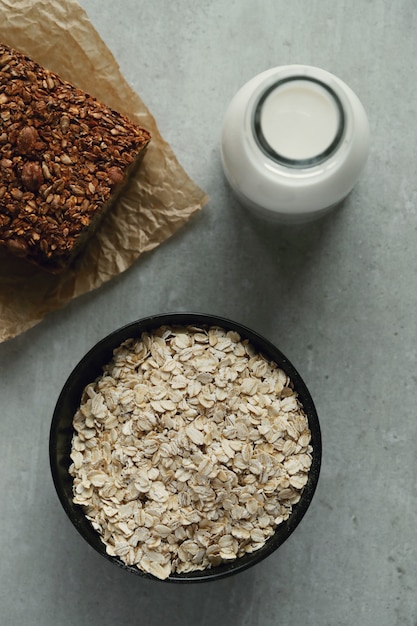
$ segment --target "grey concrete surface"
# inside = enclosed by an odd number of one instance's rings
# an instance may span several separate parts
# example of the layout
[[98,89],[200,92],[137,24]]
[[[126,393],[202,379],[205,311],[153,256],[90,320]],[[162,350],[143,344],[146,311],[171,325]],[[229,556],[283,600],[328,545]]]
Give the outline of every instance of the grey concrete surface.
[[[185,169],[211,196],[208,206],[171,240],[140,259],[132,269],[99,290],[77,300],[20,337],[0,345],[0,623],[5,626],[139,625],[206,626],[213,624],[232,626],[415,626],[417,622],[416,530],[417,526],[417,355],[416,338],[417,298],[416,279],[417,207],[416,126],[417,14],[414,1],[223,0],[196,2],[81,0],[91,20],[116,57],[128,81],[146,102]],[[324,452],[322,471],[314,502],[299,528],[278,552],[251,570],[218,583],[190,587],[162,585],[134,577],[112,566],[89,548],[68,521],[55,494],[49,470],[48,443],[50,420],[60,387],[85,350],[112,329],[146,314],[189,309],[221,314],[247,324],[274,341],[298,368],[311,390],[321,418]],[[369,114],[373,148],[363,177],[342,208],[320,222],[292,228],[266,225],[247,215],[234,200],[222,176],[219,154],[219,137],[223,114],[233,94],[244,82],[262,70],[286,63],[315,64],[337,74],[357,92]]]

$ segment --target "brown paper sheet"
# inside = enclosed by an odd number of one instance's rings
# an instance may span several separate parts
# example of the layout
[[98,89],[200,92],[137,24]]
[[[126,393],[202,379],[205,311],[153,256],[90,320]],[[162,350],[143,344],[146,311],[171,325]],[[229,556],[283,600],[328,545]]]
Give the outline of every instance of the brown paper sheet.
[[177,160],[173,151],[159,133],[155,120],[141,99],[130,87],[122,75],[115,59],[90,22],[85,12],[75,0],[41,0],[0,0],[0,40],[19,50],[115,109],[125,114],[151,132],[152,139],[139,172],[114,209],[104,220],[97,233],[71,269],[59,276],[53,276],[5,253],[0,253],[0,342],[18,335],[41,321],[47,313],[62,307],[75,297],[92,290],[129,268],[141,254],[154,248],[172,235],[206,204],[208,197],[188,176]]

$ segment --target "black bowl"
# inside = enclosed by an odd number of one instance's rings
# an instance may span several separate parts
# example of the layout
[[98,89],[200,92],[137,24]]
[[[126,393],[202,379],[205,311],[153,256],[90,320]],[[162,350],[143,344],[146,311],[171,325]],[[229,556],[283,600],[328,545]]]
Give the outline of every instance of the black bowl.
[[178,325],[219,326],[227,330],[237,331],[243,339],[248,339],[257,350],[276,363],[290,378],[308,419],[313,450],[312,463],[307,483],[303,491],[300,501],[294,506],[289,518],[278,526],[274,534],[259,550],[218,566],[201,571],[169,575],[167,582],[179,583],[212,581],[238,573],[258,563],[279,548],[298,526],[305,514],[312,500],[318,481],[321,463],[322,448],[320,426],[316,410],[310,394],[304,382],[294,367],[282,353],[266,339],[255,332],[236,322],[216,316],[196,313],[172,313],[153,316],[135,321],[115,331],[100,341],[88,351],[71,373],[60,394],[54,412],[51,426],[49,447],[50,463],[53,480],[60,501],[71,522],[86,541],[100,554],[123,569],[145,578],[157,579],[133,566],[128,566],[116,557],[109,556],[99,536],[85,516],[81,506],[74,504],[72,491],[73,481],[69,473],[71,442],[74,431],[72,425],[73,417],[79,405],[84,387],[101,375],[103,366],[110,362],[115,348],[128,338],[140,336],[142,332],[152,330],[164,325]]

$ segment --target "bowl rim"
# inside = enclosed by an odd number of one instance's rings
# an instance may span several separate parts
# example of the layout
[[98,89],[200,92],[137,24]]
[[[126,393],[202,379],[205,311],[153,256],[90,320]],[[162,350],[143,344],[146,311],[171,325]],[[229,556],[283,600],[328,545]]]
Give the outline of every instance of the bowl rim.
[[[262,335],[241,323],[219,315],[195,312],[173,312],[157,314],[139,318],[120,327],[106,335],[92,346],[77,363],[68,376],[60,392],[53,413],[49,438],[49,461],[54,486],[62,506],[68,518],[87,543],[105,558],[121,568],[141,577],[161,582],[176,583],[207,582],[224,578],[239,573],[258,563],[273,553],[290,537],[302,520],[310,505],[318,483],[322,457],[322,442],[320,424],[315,405],[307,387],[297,370],[283,353],[272,343]],[[103,366],[110,361],[114,350],[126,339],[139,337],[144,332],[149,332],[163,326],[218,326],[228,330],[237,331],[243,339],[248,339],[253,346],[266,357],[274,361],[289,377],[297,393],[309,422],[313,449],[312,462],[307,482],[299,502],[295,504],[288,519],[277,526],[275,532],[260,549],[231,561],[205,570],[179,574],[173,573],[166,580],[162,581],[135,566],[129,566],[118,558],[108,555],[99,535],[85,516],[82,507],[72,502],[72,478],[68,475],[70,445],[73,431],[72,418],[79,404],[83,389],[100,375]]]

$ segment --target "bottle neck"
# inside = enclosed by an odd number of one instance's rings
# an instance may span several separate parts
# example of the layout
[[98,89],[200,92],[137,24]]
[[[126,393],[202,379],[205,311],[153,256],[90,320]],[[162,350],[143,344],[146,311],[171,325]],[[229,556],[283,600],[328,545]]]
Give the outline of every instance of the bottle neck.
[[345,132],[346,115],[341,100],[330,86],[315,78],[295,75],[276,81],[264,90],[255,103],[252,116],[252,132],[259,149],[271,160],[289,168],[302,169],[313,167],[324,162],[337,151]]

